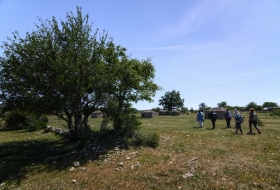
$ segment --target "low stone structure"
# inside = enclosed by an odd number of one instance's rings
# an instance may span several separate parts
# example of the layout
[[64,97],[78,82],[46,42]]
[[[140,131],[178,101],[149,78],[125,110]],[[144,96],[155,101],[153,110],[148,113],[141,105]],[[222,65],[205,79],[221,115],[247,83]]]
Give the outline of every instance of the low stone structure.
[[145,111],[141,112],[141,117],[144,118],[153,118],[158,116],[158,113],[153,111]]
[[217,115],[217,119],[225,119],[224,116],[226,109],[227,108],[223,108],[217,107],[216,108],[212,108],[208,110],[207,109],[204,113],[205,117],[205,119],[209,119],[209,114],[212,109]]
[[180,111],[176,110],[172,110],[172,112],[168,112],[168,110],[160,110],[159,115],[172,115],[173,116],[180,115]]
[[91,114],[91,118],[103,118],[103,115],[101,111],[96,111],[92,113]]

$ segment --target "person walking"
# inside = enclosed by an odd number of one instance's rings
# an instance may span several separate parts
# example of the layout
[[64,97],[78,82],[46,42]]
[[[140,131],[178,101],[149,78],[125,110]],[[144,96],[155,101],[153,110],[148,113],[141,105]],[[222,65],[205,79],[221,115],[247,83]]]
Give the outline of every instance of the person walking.
[[203,127],[204,117],[204,113],[200,110],[199,109],[196,117],[196,121],[199,123],[199,127],[202,128]]
[[242,124],[244,120],[243,121],[243,117],[236,109],[235,111],[235,116],[234,114],[235,119],[234,117],[236,124],[236,132],[234,133],[238,134],[238,130],[240,130],[241,134],[243,134],[242,130],[241,125]]
[[212,110],[211,109],[209,116],[210,121],[211,119],[212,124],[212,128],[215,129],[215,123],[217,118],[217,114]]
[[231,120],[231,113],[230,110],[229,112],[227,108],[224,115],[224,117],[226,120],[226,124],[227,128],[231,128],[230,122]]
[[258,118],[256,113],[254,109],[255,108],[250,108],[250,110],[248,118],[249,126],[250,130],[249,133],[252,133],[252,123],[257,130],[260,135],[261,133],[261,132],[257,126],[257,124]]

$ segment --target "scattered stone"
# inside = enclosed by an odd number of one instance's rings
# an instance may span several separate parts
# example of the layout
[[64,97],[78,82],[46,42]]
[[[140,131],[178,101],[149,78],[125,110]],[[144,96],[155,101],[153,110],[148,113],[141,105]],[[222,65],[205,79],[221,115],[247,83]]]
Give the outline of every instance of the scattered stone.
[[197,158],[194,158],[192,159],[187,162],[184,163],[187,164],[188,164],[192,162],[197,160]]
[[188,174],[187,172],[184,176],[183,174],[183,178],[187,178],[192,177],[195,175],[193,174],[188,172]]
[[80,165],[80,163],[78,162],[74,162],[73,166],[74,165],[76,167]]
[[116,168],[115,170],[118,171],[120,171],[120,168]]
[[85,170],[86,168],[85,167],[81,167],[81,170]]
[[132,170],[134,167],[134,165],[132,165],[131,168]]
[[6,184],[4,183],[2,183],[1,182],[0,187],[2,187]]
[[76,183],[77,182],[75,178],[73,181],[72,179],[72,183]]
[[68,170],[71,172],[75,170],[74,169],[76,168],[72,167]]
[[126,160],[130,160],[132,158],[128,157],[127,156]]
[[226,178],[222,178],[222,180],[226,180]]
[[118,165],[120,166],[124,166],[123,162],[119,162]]
[[138,167],[140,167],[141,166],[139,162],[138,162],[133,166]]

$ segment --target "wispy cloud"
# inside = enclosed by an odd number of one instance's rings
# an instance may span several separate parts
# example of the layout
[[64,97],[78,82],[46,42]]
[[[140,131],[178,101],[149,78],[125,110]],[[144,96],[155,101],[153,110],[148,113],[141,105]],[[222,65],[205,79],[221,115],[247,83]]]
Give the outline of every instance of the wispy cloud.
[[170,37],[179,37],[194,32],[202,26],[208,23],[221,13],[222,10],[230,5],[231,1],[225,1],[209,0],[205,0],[203,1],[199,1],[191,6],[188,6],[191,4],[187,4],[185,13],[178,20],[178,21],[171,24],[167,25],[162,28],[163,33]]

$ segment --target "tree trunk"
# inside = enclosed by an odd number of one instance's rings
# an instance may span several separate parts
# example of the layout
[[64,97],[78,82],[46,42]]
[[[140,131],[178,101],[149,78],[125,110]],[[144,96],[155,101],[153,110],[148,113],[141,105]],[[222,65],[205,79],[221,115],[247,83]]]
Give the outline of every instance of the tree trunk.
[[88,123],[89,114],[85,114],[83,120],[83,124],[85,131],[86,134],[89,130],[90,132],[90,129]]

